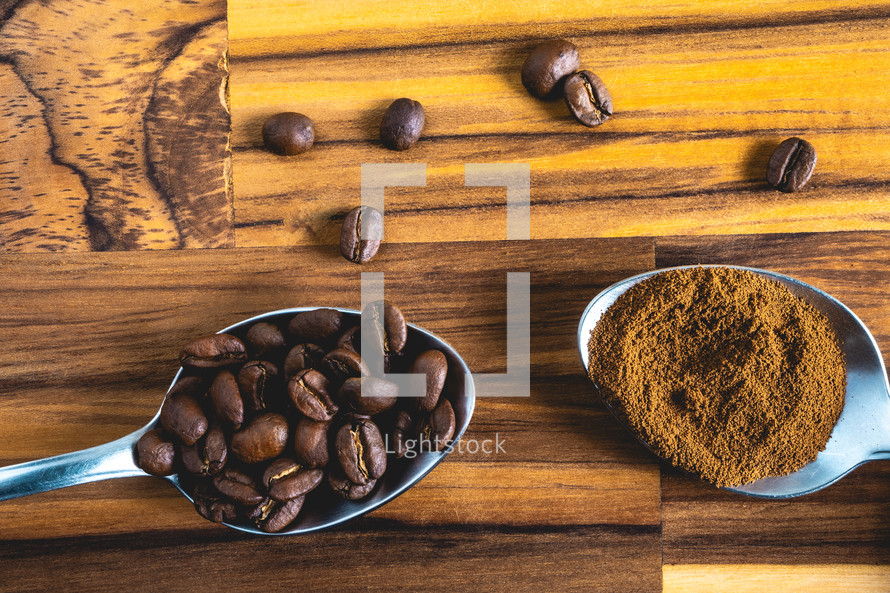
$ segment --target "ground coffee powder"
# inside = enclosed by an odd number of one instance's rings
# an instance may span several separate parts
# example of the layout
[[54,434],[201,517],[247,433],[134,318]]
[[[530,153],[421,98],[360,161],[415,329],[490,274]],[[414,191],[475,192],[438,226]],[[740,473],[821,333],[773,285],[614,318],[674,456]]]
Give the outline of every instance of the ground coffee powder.
[[607,405],[653,450],[676,465],[719,486],[741,485],[763,477],[789,474],[814,459],[824,447],[845,403],[845,363],[837,338],[824,315],[800,299],[781,284],[745,270],[701,267],[667,271],[633,286],[610,307],[591,334],[589,374]]

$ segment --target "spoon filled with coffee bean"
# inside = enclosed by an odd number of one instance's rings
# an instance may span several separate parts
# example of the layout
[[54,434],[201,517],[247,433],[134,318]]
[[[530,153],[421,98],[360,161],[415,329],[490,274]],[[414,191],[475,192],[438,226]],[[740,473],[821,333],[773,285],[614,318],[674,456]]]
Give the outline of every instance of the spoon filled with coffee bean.
[[366,306],[365,312],[334,308],[296,308],[273,311],[240,322],[184,346],[179,357],[180,367],[157,415],[144,427],[113,442],[84,450],[0,468],[0,501],[108,478],[154,475],[167,479],[188,498],[203,517],[242,531],[260,534],[295,534],[325,529],[364,514],[388,502],[418,482],[444,459],[468,426],[475,404],[474,384],[468,366],[453,348],[430,332],[406,322],[400,310],[387,301]]
[[577,337],[581,361],[607,409],[650,451],[689,473],[736,493],[779,500],[804,495],[825,488],[868,460],[890,459],[890,393],[885,366],[876,342],[862,321],[844,304],[823,291],[794,278],[766,270],[728,266],[685,266],[647,272],[621,281],[603,290],[588,304],[580,320]]

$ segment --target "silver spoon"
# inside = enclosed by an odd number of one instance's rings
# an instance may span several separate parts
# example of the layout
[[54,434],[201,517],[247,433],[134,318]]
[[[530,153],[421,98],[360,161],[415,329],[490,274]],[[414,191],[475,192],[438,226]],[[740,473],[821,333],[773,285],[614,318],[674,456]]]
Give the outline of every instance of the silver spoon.
[[[148,475],[135,464],[134,445],[144,433],[156,426],[160,415],[160,409],[150,423],[132,433],[109,443],[79,451],[0,468],[0,501],[75,485],[107,479]],[[241,531],[265,535],[284,535],[310,532],[328,528],[364,514],[388,502],[415,484],[441,462],[448,453],[448,449],[438,452],[421,451],[412,459],[404,459],[391,464],[371,495],[359,501],[348,501],[334,495],[324,500],[311,496],[293,524],[281,532],[267,533],[253,527],[226,523],[230,527]],[[433,334],[409,323],[408,338],[412,348],[427,349],[435,348],[443,352],[448,360],[449,374],[445,389],[452,402],[456,420],[454,443],[458,441],[468,426],[475,406],[475,388],[469,368],[457,352],[447,343]],[[224,329],[217,333],[237,332],[259,321],[315,309],[314,306],[273,311],[245,320]],[[177,475],[164,477],[192,502],[191,496],[183,489]],[[358,320],[361,312],[345,309],[336,309]],[[173,379],[174,385],[181,373],[181,369]]]
[[842,349],[847,364],[847,381],[845,406],[826,447],[816,459],[797,471],[785,476],[764,478],[745,485],[726,489],[734,492],[762,498],[781,499],[804,495],[826,487],[867,461],[890,458],[890,387],[882,357],[874,339],[860,319],[842,303],[821,290],[793,278],[770,271],[736,266],[681,266],[643,273],[621,281],[603,290],[589,303],[580,320],[578,331],[578,346],[585,373],[588,367],[588,345],[590,333],[604,313],[620,296],[635,284],[666,271],[696,267],[724,267],[748,270],[785,285],[791,292],[823,313],[843,342]]

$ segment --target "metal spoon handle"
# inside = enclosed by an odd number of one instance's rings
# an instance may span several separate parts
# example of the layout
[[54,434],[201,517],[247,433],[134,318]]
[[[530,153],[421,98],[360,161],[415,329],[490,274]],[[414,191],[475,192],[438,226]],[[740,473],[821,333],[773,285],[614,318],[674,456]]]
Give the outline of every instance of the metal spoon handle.
[[136,465],[133,452],[136,441],[148,429],[145,427],[114,441],[91,448],[51,457],[0,468],[0,501],[75,485],[112,478],[134,476],[143,476],[148,475]]

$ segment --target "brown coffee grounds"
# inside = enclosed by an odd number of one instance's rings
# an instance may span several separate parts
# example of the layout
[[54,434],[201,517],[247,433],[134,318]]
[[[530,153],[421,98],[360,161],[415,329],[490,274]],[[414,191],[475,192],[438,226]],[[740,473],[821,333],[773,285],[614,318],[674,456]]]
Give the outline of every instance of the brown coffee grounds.
[[652,450],[675,465],[719,486],[741,485],[763,477],[789,474],[814,459],[826,444],[844,405],[846,377],[845,362],[837,338],[825,316],[777,282],[748,271],[729,268],[690,268],[663,272],[632,287],[611,306],[591,333],[589,374],[605,402]]

